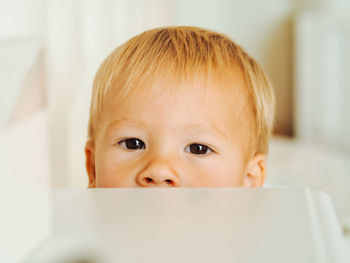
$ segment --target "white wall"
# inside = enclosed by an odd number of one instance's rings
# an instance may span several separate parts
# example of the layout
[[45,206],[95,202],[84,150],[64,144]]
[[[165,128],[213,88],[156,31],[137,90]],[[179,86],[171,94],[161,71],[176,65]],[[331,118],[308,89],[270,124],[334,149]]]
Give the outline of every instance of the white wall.
[[24,0],[0,0],[0,38],[9,37],[24,37],[22,36],[40,35],[44,32],[45,28],[45,0],[32,0],[28,1]]

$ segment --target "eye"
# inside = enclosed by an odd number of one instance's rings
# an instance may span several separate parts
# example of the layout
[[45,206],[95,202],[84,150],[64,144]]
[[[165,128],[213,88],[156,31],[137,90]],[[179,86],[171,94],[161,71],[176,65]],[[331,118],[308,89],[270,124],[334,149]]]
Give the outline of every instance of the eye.
[[213,151],[211,148],[205,145],[201,144],[194,143],[186,147],[186,151],[191,153],[193,154],[202,155],[207,154]]
[[136,138],[127,138],[129,139],[125,139],[117,143],[120,145],[124,148],[131,150],[134,150],[145,149],[145,143],[143,141]]

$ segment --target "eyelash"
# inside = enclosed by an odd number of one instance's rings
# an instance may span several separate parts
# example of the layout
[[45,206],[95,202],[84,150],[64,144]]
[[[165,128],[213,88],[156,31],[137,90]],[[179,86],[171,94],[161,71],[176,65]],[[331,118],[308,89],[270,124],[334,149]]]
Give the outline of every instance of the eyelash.
[[[137,138],[128,138],[120,141],[117,143],[120,145],[124,148],[130,150],[138,150],[145,149],[146,147],[145,143],[141,140]],[[187,152],[197,155],[205,155],[215,151],[214,150],[208,146],[203,144],[195,143],[189,144],[191,145],[186,146],[185,151],[187,150]],[[199,153],[194,153],[196,151]],[[134,143],[133,145],[130,143]]]

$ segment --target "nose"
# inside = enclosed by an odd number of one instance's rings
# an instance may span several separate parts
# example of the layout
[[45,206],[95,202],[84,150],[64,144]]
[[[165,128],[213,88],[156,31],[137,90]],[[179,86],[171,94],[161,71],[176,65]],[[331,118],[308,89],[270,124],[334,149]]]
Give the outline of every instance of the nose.
[[139,185],[143,187],[180,187],[180,178],[170,161],[163,158],[157,158],[156,160],[152,160],[137,176],[136,180]]

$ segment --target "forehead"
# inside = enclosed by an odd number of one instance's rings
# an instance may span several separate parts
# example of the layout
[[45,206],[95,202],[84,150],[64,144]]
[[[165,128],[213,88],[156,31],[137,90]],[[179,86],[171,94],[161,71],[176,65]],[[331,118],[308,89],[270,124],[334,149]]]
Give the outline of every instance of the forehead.
[[[127,93],[122,93],[119,89],[115,89],[108,95],[108,106],[103,110],[102,119],[109,120],[124,118],[126,113],[131,120],[138,116],[153,115],[159,118],[166,118],[169,116],[181,115],[181,120],[194,120],[197,124],[202,124],[209,120],[213,122],[224,120],[231,123],[237,123],[248,109],[245,81],[241,74],[235,72],[229,76],[222,74],[214,77],[202,76],[197,76],[191,80],[180,81],[172,75],[155,77],[134,87],[129,89]],[[200,115],[200,118],[196,117]]]
[[128,77],[129,81],[127,85],[124,81],[122,85],[117,79],[107,92],[104,106],[111,107],[118,104],[134,100],[138,95],[142,94],[146,96],[150,94],[156,94],[164,96],[171,96],[175,99],[182,96],[186,93],[201,93],[199,94],[213,93],[230,95],[234,98],[240,98],[244,97],[248,100],[248,91],[245,78],[239,66],[235,63],[233,65],[212,70],[194,70],[192,74],[185,74],[185,76],[181,70],[168,69],[164,68],[157,72],[152,72],[145,76],[135,76],[131,73]]

